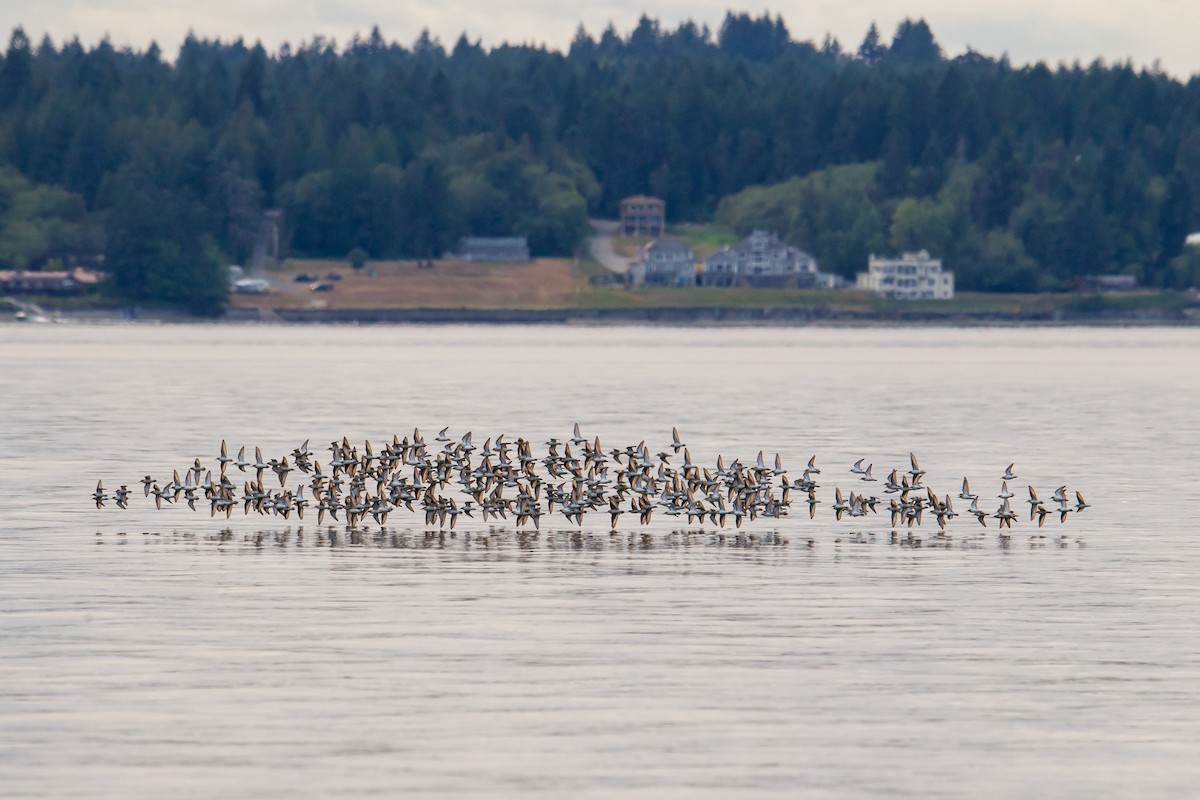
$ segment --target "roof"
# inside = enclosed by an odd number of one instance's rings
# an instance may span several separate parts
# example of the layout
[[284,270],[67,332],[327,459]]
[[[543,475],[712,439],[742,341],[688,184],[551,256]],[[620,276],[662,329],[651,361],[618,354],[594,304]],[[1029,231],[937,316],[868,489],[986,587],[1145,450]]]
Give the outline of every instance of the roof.
[[645,195],[635,195],[623,199],[619,201],[619,205],[623,207],[625,205],[638,203],[645,204],[657,204],[665,207],[665,201],[659,198]]
[[691,248],[685,243],[672,237],[661,237],[650,242],[644,245],[640,249],[642,253],[647,253],[653,251],[660,251],[666,253],[686,254],[691,252]]
[[756,230],[732,246],[725,246],[716,251],[713,255],[724,253],[731,253],[750,254],[756,251],[754,244],[755,239],[761,242],[761,250],[769,253],[783,251],[789,251],[804,259],[815,260],[811,254],[799,249],[785,244],[774,234],[764,230]]
[[99,283],[106,275],[102,273],[77,267],[70,271],[32,271],[18,270],[0,271],[0,282],[22,281],[26,282],[43,283],[60,282],[70,280],[83,285],[93,285]]
[[780,240],[776,234],[763,230],[756,230],[740,241],[731,249],[742,252],[751,252],[755,250],[754,243],[755,239],[762,242],[762,249],[771,252],[782,250],[792,250],[801,255],[811,257],[803,251],[791,247]]
[[507,262],[522,262],[530,260],[530,253],[526,237],[463,237],[460,241],[458,252],[452,256],[468,261]]
[[875,262],[916,263],[941,264],[941,259],[931,257],[930,253],[925,249],[915,252],[904,252],[897,256],[877,256],[873,253],[869,254],[868,263]]
[[465,248],[468,247],[527,247],[527,237],[464,237],[461,241],[461,246]]

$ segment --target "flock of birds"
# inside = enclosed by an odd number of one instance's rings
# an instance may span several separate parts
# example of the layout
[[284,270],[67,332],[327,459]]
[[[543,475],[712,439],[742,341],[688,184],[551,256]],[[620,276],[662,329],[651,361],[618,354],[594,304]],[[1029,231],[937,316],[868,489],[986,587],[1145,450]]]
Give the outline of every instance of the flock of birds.
[[[371,518],[381,527],[398,508],[423,512],[426,526],[454,529],[460,515],[485,521],[513,519],[518,527],[530,525],[539,530],[543,516],[558,513],[581,528],[586,513],[604,513],[615,532],[623,516],[646,526],[655,513],[724,527],[730,522],[739,529],[748,520],[787,517],[797,500],[813,519],[824,501],[817,498],[821,472],[813,455],[796,478],[791,478],[778,453],[769,462],[760,451],[752,464],[718,458],[712,467],[697,465],[675,427],[670,445],[653,455],[644,443],[604,451],[598,436],[589,441],[576,425],[569,439],[548,439],[544,456],[535,456],[532,441],[500,435],[476,447],[470,431],[455,439],[444,427],[429,444],[418,431],[376,449],[366,440],[361,449],[346,439],[331,442],[325,470],[305,442],[281,458],[265,459],[259,446],[248,460],[245,446],[232,458],[223,440],[214,467],[205,467],[200,458],[166,482],[147,475],[140,481],[144,493],[160,510],[164,504],[209,505],[210,515],[232,516],[235,509],[286,518],[315,510],[318,526],[328,517],[354,530]],[[958,498],[968,504],[960,514],[950,494],[940,495],[923,482],[926,473],[911,452],[908,468],[894,468],[881,482],[862,458],[848,469],[860,490],[835,488],[830,508],[838,521],[887,513],[893,528],[918,526],[931,517],[942,532],[950,521],[965,514],[986,528],[988,519],[995,520],[1003,538],[1019,517],[1008,482],[1018,480],[1011,463],[1000,477],[999,508],[989,512],[964,476]],[[1050,517],[1061,523],[1090,506],[1078,490],[1071,499],[1062,485],[1044,500],[1028,485],[1029,520],[1042,527]],[[110,500],[124,510],[135,492],[123,483],[110,497],[100,480],[91,498],[99,510]],[[292,490],[287,483],[294,472],[303,475]],[[459,500],[450,492],[452,487],[462,491]]]

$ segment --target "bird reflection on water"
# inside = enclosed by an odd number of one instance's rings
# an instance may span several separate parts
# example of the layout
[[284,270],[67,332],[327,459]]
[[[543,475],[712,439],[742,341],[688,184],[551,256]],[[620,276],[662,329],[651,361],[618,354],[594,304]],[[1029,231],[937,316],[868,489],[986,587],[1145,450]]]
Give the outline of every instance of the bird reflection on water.
[[[846,546],[878,546],[893,549],[951,549],[976,550],[991,547],[994,541],[983,535],[950,536],[944,533],[925,538],[892,530],[888,536],[871,531],[856,531],[823,542],[815,538],[783,535],[777,530],[750,532],[715,529],[678,529],[660,534],[638,531],[612,531],[605,533],[567,529],[537,531],[491,526],[486,529],[452,531],[406,527],[370,529],[341,529],[331,525],[308,530],[305,526],[239,531],[226,527],[212,534],[187,531],[143,531],[132,536],[123,531],[106,537],[104,532],[96,531],[98,545],[110,541],[122,544],[140,539],[147,543],[200,545],[220,548],[253,549],[407,550],[513,552],[590,551],[629,552],[705,550],[796,550],[810,553],[832,546],[835,552]],[[1049,538],[1034,537],[1029,543],[1030,548],[1087,546],[1082,536]],[[1002,549],[1011,549],[1012,537],[1002,537],[994,544]]]

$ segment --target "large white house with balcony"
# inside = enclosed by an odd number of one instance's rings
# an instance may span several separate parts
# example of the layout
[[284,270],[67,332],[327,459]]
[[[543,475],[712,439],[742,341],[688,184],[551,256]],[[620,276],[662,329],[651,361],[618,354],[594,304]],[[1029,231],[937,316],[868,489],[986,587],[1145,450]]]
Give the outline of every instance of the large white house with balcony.
[[873,254],[869,256],[868,271],[857,273],[856,288],[896,299],[911,300],[948,300],[954,297],[954,272],[943,271],[941,259],[932,258],[926,250],[914,253],[904,253],[898,257],[878,257]]

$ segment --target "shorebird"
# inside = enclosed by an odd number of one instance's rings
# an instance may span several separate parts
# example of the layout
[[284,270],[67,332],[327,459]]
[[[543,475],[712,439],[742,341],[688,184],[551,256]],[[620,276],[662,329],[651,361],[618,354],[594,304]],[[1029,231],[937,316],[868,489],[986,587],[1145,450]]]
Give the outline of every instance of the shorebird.
[[311,462],[309,450],[309,441],[307,438],[299,447],[293,448],[292,455],[297,469],[304,473],[308,473],[311,468]]
[[1001,480],[1007,481],[1016,479],[1018,477],[1013,471],[1015,463],[1010,465],[1006,468]]
[[1007,498],[1005,498],[1000,508],[993,516],[995,518],[999,520],[999,527],[1003,528],[1006,527],[1011,528],[1016,515],[1012,510],[1010,506]]
[[910,461],[911,467],[909,471],[915,485],[926,472],[919,467],[917,458],[913,452],[910,452]]
[[964,477],[959,497],[969,501],[978,500],[978,494],[973,494],[970,490],[968,479]]
[[835,487],[835,502],[832,506],[832,508],[835,512],[836,517],[839,522],[842,518],[843,513],[849,510],[850,506],[844,499],[840,488]]
[[96,488],[92,495],[94,501],[97,509],[103,508],[105,500],[108,499],[102,484],[102,480],[98,480]]
[[257,474],[257,479],[261,481],[263,473],[270,465],[264,461],[261,448],[257,446],[255,448],[255,461],[252,465]]
[[220,445],[220,451],[217,459],[220,471],[224,475],[227,463],[230,463],[234,460],[228,456],[226,441],[223,438]]
[[285,485],[287,476],[293,470],[288,464],[286,456],[279,460],[271,459],[269,465],[278,478],[280,482],[281,487]]
[[577,445],[587,444],[589,441],[582,436],[579,423],[577,421],[573,426],[572,438],[570,439],[570,443]]
[[1030,485],[1028,487],[1029,497],[1028,502],[1030,506],[1030,520],[1032,521],[1037,508],[1041,507],[1042,503],[1037,494],[1034,488]]
[[609,512],[611,520],[611,526],[613,530],[617,530],[618,521],[620,517],[624,512],[621,508],[619,499],[616,496],[609,499]]

